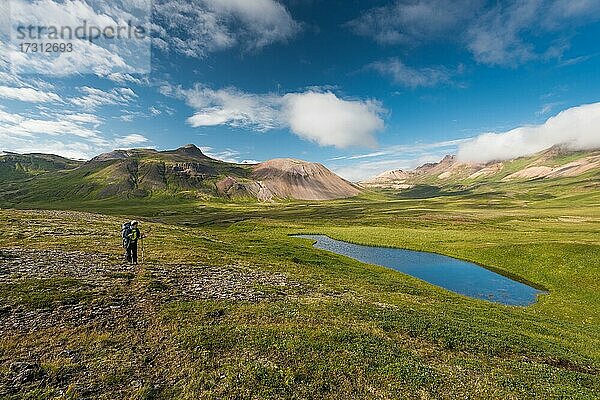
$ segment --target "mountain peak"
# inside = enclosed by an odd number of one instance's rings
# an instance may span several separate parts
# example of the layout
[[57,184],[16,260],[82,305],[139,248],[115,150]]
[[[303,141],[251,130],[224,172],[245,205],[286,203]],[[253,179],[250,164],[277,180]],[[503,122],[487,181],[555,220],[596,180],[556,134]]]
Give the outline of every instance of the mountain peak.
[[[458,160],[455,156],[447,155],[439,162],[425,164],[405,173],[401,171],[387,171],[373,178],[361,182],[364,186],[394,188],[400,188],[400,184],[414,186],[415,184],[438,185],[457,182],[471,184],[475,181],[497,181],[526,180],[548,178],[573,177],[585,174],[600,168],[600,150],[582,151],[570,150],[563,145],[557,145],[527,157],[510,160],[484,163],[464,162]],[[571,156],[564,159],[565,154]]]
[[321,164],[290,158],[279,158],[263,162],[253,167],[252,177],[263,185],[271,192],[282,198],[291,198],[307,200],[326,200],[356,196],[360,193],[360,189],[332,172]]
[[175,152],[175,153],[193,157],[198,157],[207,158],[207,156],[194,144],[187,144],[183,146],[178,148]]
[[195,144],[189,143],[191,144],[187,144],[182,146],[177,150],[200,150]]

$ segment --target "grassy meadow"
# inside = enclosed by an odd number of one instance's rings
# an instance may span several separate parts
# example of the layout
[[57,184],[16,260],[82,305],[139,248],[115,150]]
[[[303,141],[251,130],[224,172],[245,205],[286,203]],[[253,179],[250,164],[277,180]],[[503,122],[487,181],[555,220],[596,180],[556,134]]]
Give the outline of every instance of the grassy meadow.
[[[10,399],[81,398],[112,399],[268,399],[272,398],[375,399],[600,399],[600,190],[584,188],[574,180],[559,187],[550,182],[534,192],[531,184],[514,184],[464,191],[423,187],[400,194],[371,192],[357,198],[326,202],[293,202],[273,203],[206,201],[170,197],[53,203],[39,199],[0,210],[0,249],[34,249],[101,254],[115,269],[103,276],[101,289],[72,275],[58,278],[31,277],[26,274],[0,275],[0,316],[45,314],[55,309],[91,309],[120,300],[129,305],[131,312],[110,314],[116,323],[106,324],[65,319],[34,329],[5,329],[0,337],[0,397]],[[436,252],[476,262],[531,283],[549,292],[530,307],[511,307],[463,297],[397,272],[314,249],[309,241],[288,237],[295,233],[319,233],[350,242]],[[256,299],[210,296],[195,298],[178,295],[179,286],[189,284],[167,276],[183,265],[200,280],[204,266],[243,271],[244,276],[284,276],[286,284],[249,282]],[[138,217],[146,234],[144,264],[135,269],[120,265],[120,222]],[[36,362],[39,378],[14,384],[14,362]],[[65,348],[77,353],[77,357],[65,353]]]

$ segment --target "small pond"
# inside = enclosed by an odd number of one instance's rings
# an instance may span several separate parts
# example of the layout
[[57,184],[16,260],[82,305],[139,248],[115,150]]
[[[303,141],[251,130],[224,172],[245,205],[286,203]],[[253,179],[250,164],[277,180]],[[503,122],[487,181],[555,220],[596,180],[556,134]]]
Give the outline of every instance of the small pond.
[[509,305],[525,306],[535,302],[537,295],[544,292],[535,288],[492,271],[476,264],[433,253],[414,251],[396,248],[377,247],[353,244],[332,239],[323,235],[294,235],[294,237],[315,240],[314,247],[349,257],[362,262],[390,268],[404,273],[459,294],[471,297]]

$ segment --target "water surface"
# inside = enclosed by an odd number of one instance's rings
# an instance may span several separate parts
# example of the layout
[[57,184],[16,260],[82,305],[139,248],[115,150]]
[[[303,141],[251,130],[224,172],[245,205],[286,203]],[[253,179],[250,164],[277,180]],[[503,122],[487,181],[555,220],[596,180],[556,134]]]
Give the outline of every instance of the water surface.
[[476,264],[433,253],[413,251],[403,249],[378,247],[358,245],[332,239],[323,235],[293,235],[295,237],[315,240],[314,247],[350,257],[362,262],[391,268],[462,295],[509,305],[518,305],[522,306],[534,303],[537,295],[543,292],[530,286],[494,272]]

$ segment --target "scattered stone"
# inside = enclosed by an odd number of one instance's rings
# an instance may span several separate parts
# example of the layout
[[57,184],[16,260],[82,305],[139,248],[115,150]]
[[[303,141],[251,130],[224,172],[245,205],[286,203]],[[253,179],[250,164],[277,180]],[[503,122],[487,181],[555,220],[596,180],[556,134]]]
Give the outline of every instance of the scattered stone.
[[44,376],[43,371],[39,363],[23,362],[12,362],[9,367],[10,379],[13,385],[17,386],[21,384],[29,383],[33,381],[41,379]]
[[[144,386],[154,377],[146,375],[154,370],[146,367],[156,365],[156,349],[146,342],[145,336],[149,330],[155,329],[155,322],[163,305],[173,301],[220,300],[252,302],[277,301],[289,296],[296,296],[307,290],[300,284],[290,280],[284,275],[256,270],[244,265],[212,266],[197,264],[170,264],[148,263],[135,267],[124,263],[119,256],[52,249],[29,249],[14,247],[0,249],[0,334],[0,338],[18,343],[23,339],[36,341],[47,335],[57,335],[61,332],[108,335],[132,337],[134,341],[102,344],[126,354],[133,350],[134,358],[125,361],[131,370],[138,371],[140,375],[133,376],[131,386],[137,388]],[[0,398],[6,395],[43,387],[53,387],[58,395],[78,387],[81,398],[94,398],[101,391],[93,372],[89,372],[89,359],[85,349],[77,350],[67,338],[51,342],[51,348],[30,344],[17,347],[21,352],[0,354]],[[48,375],[42,367],[47,362],[71,365],[65,370],[58,369]],[[226,314],[224,309],[217,309],[205,315],[217,323]],[[152,331],[152,335],[160,335],[160,331]],[[42,360],[42,364],[30,360]]]

